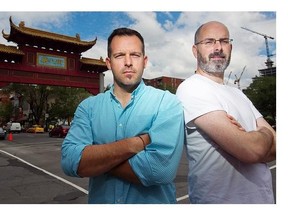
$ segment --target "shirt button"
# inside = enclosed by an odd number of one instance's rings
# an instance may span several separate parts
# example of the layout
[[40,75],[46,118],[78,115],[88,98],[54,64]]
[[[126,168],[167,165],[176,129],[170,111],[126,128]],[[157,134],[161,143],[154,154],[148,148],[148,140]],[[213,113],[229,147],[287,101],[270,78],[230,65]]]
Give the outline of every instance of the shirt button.
[[122,123],[121,124],[120,122],[119,127],[122,127]]

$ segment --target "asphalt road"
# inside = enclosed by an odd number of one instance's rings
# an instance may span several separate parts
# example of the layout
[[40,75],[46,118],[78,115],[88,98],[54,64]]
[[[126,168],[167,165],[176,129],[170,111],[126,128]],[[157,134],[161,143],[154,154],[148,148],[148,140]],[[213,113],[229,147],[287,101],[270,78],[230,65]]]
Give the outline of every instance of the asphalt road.
[[[4,140],[0,140],[0,204],[87,204],[88,178],[77,178],[66,176],[62,171],[60,164],[60,153],[62,138],[50,138],[47,133],[41,134],[35,134],[22,133],[18,134],[13,134],[13,141]],[[189,204],[187,192],[187,181],[188,163],[185,156],[185,152],[183,152],[183,156],[178,169],[178,173],[175,180],[177,195],[178,204]],[[274,193],[276,197],[276,162],[270,163],[273,182]]]

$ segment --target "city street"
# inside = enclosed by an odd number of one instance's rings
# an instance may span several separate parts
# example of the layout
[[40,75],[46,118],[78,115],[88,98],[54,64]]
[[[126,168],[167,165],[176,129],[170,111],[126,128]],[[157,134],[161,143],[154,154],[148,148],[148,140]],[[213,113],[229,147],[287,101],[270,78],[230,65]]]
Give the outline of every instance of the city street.
[[[4,140],[0,142],[0,204],[83,204],[87,203],[88,178],[75,178],[66,176],[62,171],[60,165],[60,153],[62,138],[50,138],[47,133],[41,134],[34,134],[20,133],[18,134],[13,134],[13,141]],[[183,156],[179,167],[177,176],[175,180],[177,193],[177,200],[179,204],[185,204],[189,203],[187,192],[187,177],[188,163],[185,156],[185,152],[183,152]],[[270,166],[273,178],[273,183],[274,193],[276,193],[276,164],[274,161]]]
[[[87,203],[88,178],[77,178],[66,176],[62,171],[60,164],[60,151],[63,138],[50,138],[47,133],[42,134],[18,133],[13,134],[13,141],[4,140],[0,142],[0,204],[36,204],[40,203],[45,204],[83,204]],[[189,203],[187,192],[187,175],[188,163],[183,156],[179,169],[175,182],[176,182],[178,203],[182,204]]]

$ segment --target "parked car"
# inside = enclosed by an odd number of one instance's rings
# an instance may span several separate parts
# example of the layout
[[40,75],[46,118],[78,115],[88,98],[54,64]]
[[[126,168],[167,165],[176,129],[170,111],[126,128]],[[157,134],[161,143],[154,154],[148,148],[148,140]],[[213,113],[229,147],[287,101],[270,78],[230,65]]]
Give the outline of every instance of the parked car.
[[6,138],[6,130],[4,130],[1,126],[0,129],[0,139],[5,140]]
[[44,133],[44,128],[39,125],[33,125],[32,127],[27,129],[26,132],[29,133]]
[[55,126],[49,133],[49,137],[60,137],[62,138],[66,136],[70,128],[70,126],[66,125],[57,125],[59,126]]
[[14,133],[15,132],[20,133],[22,129],[21,124],[18,122],[8,122],[7,124],[7,128],[6,126],[7,132],[11,133],[10,132]]

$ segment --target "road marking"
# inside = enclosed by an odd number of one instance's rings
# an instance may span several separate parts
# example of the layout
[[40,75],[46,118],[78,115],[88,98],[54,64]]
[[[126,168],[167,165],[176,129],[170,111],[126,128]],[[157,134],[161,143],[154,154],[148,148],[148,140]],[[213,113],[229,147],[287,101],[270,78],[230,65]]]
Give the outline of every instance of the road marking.
[[274,166],[269,167],[270,170],[276,168],[276,165],[272,165]]
[[17,144],[21,144],[22,146],[26,146],[38,144],[44,144],[42,145],[47,144],[59,144],[59,141],[58,143],[56,139],[55,141],[43,142],[36,142],[24,143],[16,142],[12,141]]
[[[28,165],[45,173],[65,183],[72,186],[73,187],[79,190],[88,195],[88,191],[81,187],[65,179],[47,171],[41,168],[26,161],[14,155],[2,150],[0,150],[0,152],[1,152],[14,158]],[[180,197],[175,200],[178,202],[185,199],[189,198],[189,196],[187,195]]]
[[28,162],[22,159],[7,152],[2,150],[0,150],[0,152],[1,152],[10,156],[28,165],[45,173],[65,183],[72,186],[73,187],[83,192],[83,193],[88,194],[88,191],[81,187],[80,187],[77,185],[73,183],[68,181],[65,179],[53,174],[54,173],[50,173],[50,172],[43,169]]
[[[7,152],[2,150],[0,150],[0,152],[1,152],[10,156],[17,159],[18,160],[26,164],[43,172],[65,183],[75,188],[88,195],[88,191],[85,189],[63,178],[53,174],[54,173],[50,173],[50,172],[43,169],[28,162],[22,159]],[[179,197],[175,200],[178,202],[189,198],[189,196],[188,194],[181,197]],[[270,170],[276,168],[276,165],[272,165],[274,166],[269,167]]]
[[187,195],[177,198],[176,201],[178,202],[189,198],[189,197],[188,193]]

